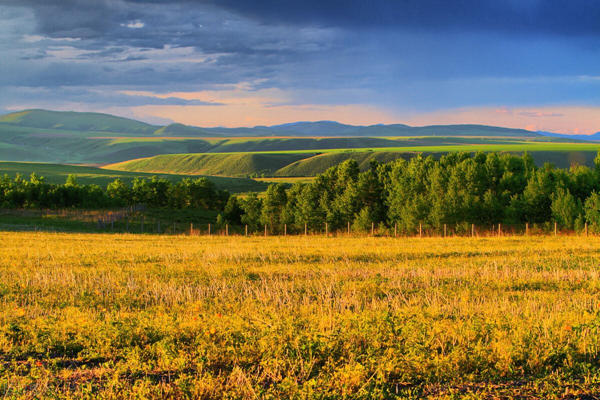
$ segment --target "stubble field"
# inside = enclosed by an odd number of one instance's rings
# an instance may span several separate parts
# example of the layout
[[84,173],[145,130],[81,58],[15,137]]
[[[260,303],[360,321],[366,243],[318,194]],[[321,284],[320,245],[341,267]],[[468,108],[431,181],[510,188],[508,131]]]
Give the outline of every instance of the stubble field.
[[348,398],[544,398],[571,399],[600,394],[600,238],[591,236],[456,238],[437,238],[211,237],[25,233],[0,233],[0,393],[8,398],[264,398],[325,399]]

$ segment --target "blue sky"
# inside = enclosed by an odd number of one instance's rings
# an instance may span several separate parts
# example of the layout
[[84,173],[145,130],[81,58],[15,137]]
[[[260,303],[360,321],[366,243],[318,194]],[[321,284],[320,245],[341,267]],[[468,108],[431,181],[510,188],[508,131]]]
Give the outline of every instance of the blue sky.
[[600,2],[593,0],[480,0],[264,1],[214,0],[3,0],[0,6],[0,109],[6,111],[30,108],[107,112],[159,123],[174,121],[202,126],[247,126],[322,119],[358,124],[399,122],[417,125],[440,123],[482,123],[571,133],[590,133],[600,131]]

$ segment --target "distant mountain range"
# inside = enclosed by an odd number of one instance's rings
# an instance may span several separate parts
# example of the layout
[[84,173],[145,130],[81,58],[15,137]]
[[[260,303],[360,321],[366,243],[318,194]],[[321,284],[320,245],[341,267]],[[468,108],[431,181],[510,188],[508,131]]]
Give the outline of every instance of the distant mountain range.
[[579,140],[588,141],[594,141],[592,142],[600,141],[600,131],[593,134],[588,135],[578,134],[562,134],[550,132],[541,131],[537,131],[540,135],[549,137],[562,138]]
[[384,136],[460,136],[539,137],[539,133],[524,130],[482,125],[438,125],[415,127],[402,124],[358,126],[342,124],[334,121],[300,122],[279,125],[232,128],[206,128],[190,126],[176,123],[166,126],[153,125],[134,120],[101,113],[62,112],[42,110],[27,110],[0,116],[0,125],[39,129],[100,134],[118,134],[124,136],[215,137],[250,136],[254,137],[265,136],[298,136],[302,137],[321,136],[355,137]]

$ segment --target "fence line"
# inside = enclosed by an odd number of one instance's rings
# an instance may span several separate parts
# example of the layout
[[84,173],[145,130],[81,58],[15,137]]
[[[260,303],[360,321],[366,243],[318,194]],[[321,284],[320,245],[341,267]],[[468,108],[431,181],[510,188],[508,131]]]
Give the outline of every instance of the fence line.
[[[150,217],[138,212],[144,209],[140,207],[129,207],[117,210],[18,210],[14,213],[23,217],[34,216],[46,217],[51,216],[58,216],[81,222],[91,223],[96,222],[97,230],[101,231],[130,233],[153,234],[236,236],[281,236],[308,235],[331,237],[353,236],[362,237],[368,236],[376,237],[485,237],[511,235],[544,235],[579,234],[587,236],[600,232],[595,225],[591,230],[587,222],[575,230],[561,229],[557,221],[550,221],[538,224],[529,223],[505,225],[501,223],[491,225],[481,225],[462,223],[453,226],[445,223],[435,227],[421,223],[413,224],[413,229],[402,228],[397,223],[382,225],[371,222],[359,228],[349,221],[334,227],[328,222],[318,225],[306,223],[295,225],[286,224],[257,226],[224,224],[215,226],[211,223],[199,224],[176,221],[167,217],[159,218]],[[40,229],[52,230],[56,228],[45,224]]]
[[286,224],[276,227],[266,224],[257,229],[253,229],[247,225],[238,226],[227,224],[213,232],[210,223],[204,228],[195,229],[189,233],[196,236],[261,236],[265,237],[272,236],[284,237],[291,236],[358,237],[423,238],[436,237],[440,238],[463,237],[492,237],[540,235],[565,235],[578,234],[589,236],[590,232],[587,222],[581,230],[561,230],[556,223],[549,223],[532,226],[528,223],[520,225],[514,225],[506,226],[500,223],[489,226],[479,226],[475,224],[469,224],[467,229],[447,226],[449,224],[443,224],[440,228],[426,227],[422,224],[412,231],[401,230],[396,223],[389,227],[377,228],[376,223],[371,223],[370,229],[353,229],[349,223],[346,227],[338,229],[332,229],[330,223],[324,223],[320,229],[312,229],[308,224],[304,224],[304,229]]

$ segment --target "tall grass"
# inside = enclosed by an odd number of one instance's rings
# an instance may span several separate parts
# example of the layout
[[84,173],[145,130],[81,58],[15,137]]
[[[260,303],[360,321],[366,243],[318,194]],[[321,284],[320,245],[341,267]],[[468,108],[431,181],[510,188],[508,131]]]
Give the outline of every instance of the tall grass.
[[599,393],[600,330],[600,246],[596,237],[413,238],[234,237],[111,235],[33,233],[4,233],[0,237],[0,392],[8,397],[107,398],[461,398],[532,396],[551,398]]

